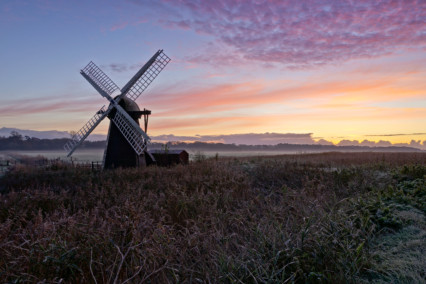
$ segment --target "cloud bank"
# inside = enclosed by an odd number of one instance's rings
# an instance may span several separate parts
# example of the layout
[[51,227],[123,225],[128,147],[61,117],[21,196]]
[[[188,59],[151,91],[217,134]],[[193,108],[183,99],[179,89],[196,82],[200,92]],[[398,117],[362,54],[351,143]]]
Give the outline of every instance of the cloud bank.
[[[194,62],[223,64],[236,62],[240,59],[250,61],[254,60],[293,67],[315,66],[352,59],[373,57],[394,53],[407,48],[425,48],[426,40],[426,2],[422,0],[413,0],[399,1],[389,0],[337,1],[333,0],[319,1],[274,1],[250,0],[246,1],[230,0],[213,1],[191,0],[176,1],[172,0],[163,0],[160,6],[157,1],[148,1],[151,7],[169,12],[158,22],[165,27],[173,29],[192,30],[200,34],[208,35],[214,38],[209,54],[200,53],[190,58]],[[146,6],[146,1],[133,1]]]

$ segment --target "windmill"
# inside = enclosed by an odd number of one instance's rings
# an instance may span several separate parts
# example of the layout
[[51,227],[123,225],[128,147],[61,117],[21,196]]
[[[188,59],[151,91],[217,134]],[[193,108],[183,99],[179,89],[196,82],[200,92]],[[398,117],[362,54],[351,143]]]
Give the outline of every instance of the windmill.
[[[129,81],[121,90],[101,69],[92,62],[80,71],[81,75],[104,97],[109,101],[109,107],[104,106],[96,112],[94,116],[64,145],[64,149],[68,152],[67,157],[70,157],[73,153],[99,124],[106,117],[110,118],[110,122],[107,140],[107,145],[104,152],[103,161],[103,168],[130,167],[137,167],[156,160],[145,150],[150,139],[146,132],[147,130],[148,117],[151,111],[145,109],[141,112],[135,101],[169,62],[171,60],[162,50],[158,50],[147,62]],[[139,125],[139,118],[144,115],[144,131]]]

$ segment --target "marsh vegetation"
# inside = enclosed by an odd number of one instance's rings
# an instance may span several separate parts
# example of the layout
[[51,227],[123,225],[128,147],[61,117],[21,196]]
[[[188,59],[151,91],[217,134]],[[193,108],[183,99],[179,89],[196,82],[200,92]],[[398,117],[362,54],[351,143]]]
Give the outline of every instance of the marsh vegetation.
[[60,162],[43,167],[15,166],[0,179],[0,278],[12,282],[58,282],[129,283],[152,282],[156,283],[179,282],[269,283],[342,282],[422,282],[426,275],[426,221],[426,153],[324,153],[316,154],[237,158],[219,157],[197,159],[188,165],[167,168],[121,169],[100,172],[81,167],[74,167]]

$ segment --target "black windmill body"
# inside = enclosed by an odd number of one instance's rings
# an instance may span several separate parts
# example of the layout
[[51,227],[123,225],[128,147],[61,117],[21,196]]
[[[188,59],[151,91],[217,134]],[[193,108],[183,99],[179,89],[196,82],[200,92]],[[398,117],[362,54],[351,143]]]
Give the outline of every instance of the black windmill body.
[[[137,167],[146,165],[146,158],[151,159],[151,158],[145,149],[143,154],[138,154],[119,129],[116,124],[111,122],[109,126],[107,143],[104,155],[104,160],[103,162],[104,168],[129,167]],[[148,110],[140,111],[138,105],[132,100],[126,97],[122,98],[119,103],[119,104],[139,126],[139,120],[143,114],[146,122],[147,122],[148,115],[152,112]],[[109,120],[113,120],[118,110],[112,110],[108,116]],[[145,125],[144,133],[148,132],[146,128],[147,124]]]
[[[104,106],[73,136],[71,140],[64,145],[68,158],[106,116],[110,119],[110,124],[108,133],[107,144],[104,154],[103,163],[103,167],[107,169],[111,168],[126,167],[137,167],[152,163],[156,160],[146,151],[150,138],[146,133],[147,129],[148,117],[152,112],[145,109],[141,111],[135,101],[168,63],[171,59],[165,55],[160,49],[135,75],[121,90],[118,87],[115,83],[92,62],[91,62],[80,72],[97,91],[110,102],[108,109]],[[139,124],[139,119],[144,116],[144,130],[142,130]],[[116,95],[113,99],[112,95]]]

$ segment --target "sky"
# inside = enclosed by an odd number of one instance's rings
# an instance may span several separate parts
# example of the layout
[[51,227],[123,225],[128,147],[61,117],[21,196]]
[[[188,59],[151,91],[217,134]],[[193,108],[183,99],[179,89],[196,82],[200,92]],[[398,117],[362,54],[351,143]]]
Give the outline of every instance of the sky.
[[[77,131],[107,102],[78,72],[90,61],[94,62],[121,88],[158,49],[162,49],[172,60],[137,101],[139,107],[151,109],[148,134],[159,139],[194,140],[225,142],[264,141],[283,142],[299,137],[303,143],[382,145],[409,145],[426,149],[426,1],[361,0],[287,1],[238,0],[196,1],[178,0],[78,1],[15,1],[1,0],[0,5],[0,127],[39,130]],[[106,118],[93,133],[106,135],[109,122]]]

